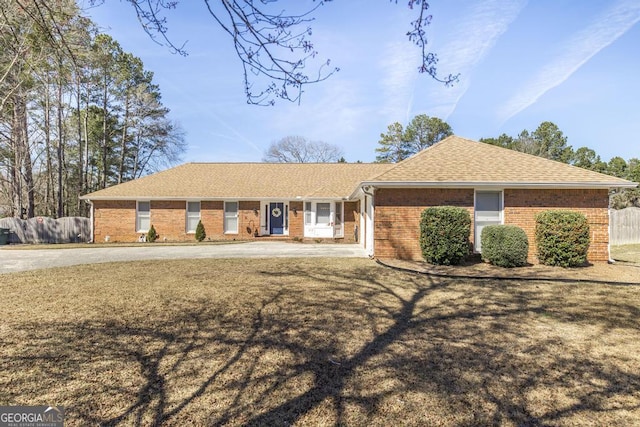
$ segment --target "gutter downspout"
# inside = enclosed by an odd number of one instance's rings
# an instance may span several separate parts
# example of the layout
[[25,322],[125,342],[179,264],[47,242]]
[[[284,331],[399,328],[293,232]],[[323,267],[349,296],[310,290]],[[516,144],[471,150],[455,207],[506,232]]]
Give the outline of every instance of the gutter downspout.
[[608,211],[608,263],[611,264],[615,264],[616,261],[612,258],[611,253],[611,235],[612,231],[611,216],[611,209],[609,206]]
[[88,204],[89,202],[90,208],[90,227],[91,233],[89,243],[94,243],[95,238],[94,229],[94,206],[92,201],[87,199]]
[[[373,258],[375,253],[374,242],[375,238],[373,229],[374,225],[374,195],[375,187],[369,186],[363,186],[362,189],[365,196],[365,204],[364,208],[365,214],[365,224],[366,224],[364,236],[364,243],[365,251],[370,258]],[[367,217],[367,211],[370,215],[370,219]],[[371,200],[367,203],[367,199]]]

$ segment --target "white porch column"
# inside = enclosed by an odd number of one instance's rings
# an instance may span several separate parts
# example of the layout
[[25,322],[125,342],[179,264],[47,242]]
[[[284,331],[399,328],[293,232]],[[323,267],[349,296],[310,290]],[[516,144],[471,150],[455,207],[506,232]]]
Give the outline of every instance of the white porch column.
[[364,244],[365,251],[368,256],[374,256],[374,212],[375,214],[374,205],[374,199],[373,192],[369,193],[370,192],[365,191],[365,237]]
[[363,195],[360,200],[359,211],[360,211],[359,216],[358,234],[357,239],[358,237],[358,242],[364,249],[366,240],[365,229],[366,231],[366,212],[365,214],[366,206],[365,204],[366,200],[366,196]]

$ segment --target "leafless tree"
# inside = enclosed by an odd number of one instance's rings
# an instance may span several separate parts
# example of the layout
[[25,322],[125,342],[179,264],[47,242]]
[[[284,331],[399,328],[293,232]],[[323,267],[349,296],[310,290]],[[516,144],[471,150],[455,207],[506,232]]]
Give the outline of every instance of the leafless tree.
[[265,154],[263,161],[270,163],[323,163],[338,162],[343,155],[342,149],[335,145],[320,141],[310,141],[303,137],[299,136],[288,136],[276,141],[272,142]]

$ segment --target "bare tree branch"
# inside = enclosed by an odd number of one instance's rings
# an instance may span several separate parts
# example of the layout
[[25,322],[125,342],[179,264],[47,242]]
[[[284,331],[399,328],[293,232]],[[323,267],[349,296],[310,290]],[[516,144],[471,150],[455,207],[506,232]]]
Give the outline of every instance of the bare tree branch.
[[[409,0],[408,5],[410,9],[419,8],[418,18],[411,22],[412,29],[407,32],[408,39],[420,48],[422,56],[422,63],[418,69],[420,73],[425,73],[429,75],[437,81],[443,83],[449,87],[459,80],[459,74],[454,75],[450,74],[443,78],[438,77],[436,67],[438,62],[438,58],[436,54],[427,50],[427,46],[428,42],[425,28],[430,25],[432,19],[432,15],[426,13],[430,4],[424,0]],[[397,0],[393,0],[397,5]]]
[[[273,105],[278,98],[299,103],[306,86],[324,81],[340,69],[331,65],[330,60],[320,60],[311,39],[312,31],[310,24],[317,9],[332,0],[313,0],[317,3],[307,11],[299,13],[288,13],[283,9],[273,10],[278,0],[203,0],[210,15],[232,40],[235,52],[243,67],[244,92],[248,103],[258,105]],[[172,52],[186,56],[185,45],[177,46],[168,37],[167,18],[162,13],[175,9],[179,0],[127,0],[134,8],[144,30],[155,42],[169,47]],[[417,18],[410,23],[411,27],[406,34],[410,42],[414,43],[421,51],[421,63],[417,70],[446,85],[453,85],[458,79],[458,75],[438,76],[437,69],[438,58],[436,54],[427,50],[426,28],[433,17],[427,13],[430,4],[425,0],[408,0],[408,7],[417,11]],[[102,4],[106,0],[92,0],[92,4]]]

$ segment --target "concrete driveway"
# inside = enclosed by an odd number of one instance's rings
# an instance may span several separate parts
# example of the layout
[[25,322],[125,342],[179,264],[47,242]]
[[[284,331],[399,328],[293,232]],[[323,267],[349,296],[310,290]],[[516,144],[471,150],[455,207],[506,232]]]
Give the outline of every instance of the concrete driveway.
[[169,246],[113,247],[80,248],[76,249],[49,249],[13,250],[9,247],[1,248],[0,253],[0,274],[7,273],[73,265],[143,260],[182,259],[209,258],[259,258],[282,257],[366,257],[365,250],[358,244],[305,244],[281,242],[248,242],[240,243],[215,245]]

